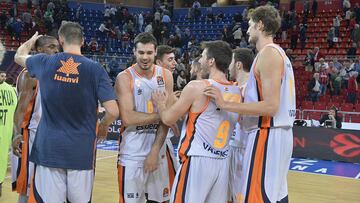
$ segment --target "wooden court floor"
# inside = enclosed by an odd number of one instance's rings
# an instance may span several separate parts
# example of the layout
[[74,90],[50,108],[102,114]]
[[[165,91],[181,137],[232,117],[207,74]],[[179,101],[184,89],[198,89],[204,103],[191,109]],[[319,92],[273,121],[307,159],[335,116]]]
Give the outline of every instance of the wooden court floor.
[[[291,203],[360,203],[360,180],[331,176],[310,174],[290,171],[288,176],[289,186],[289,199]],[[118,198],[117,174],[116,165],[116,160],[117,154],[113,151],[107,151],[99,150],[97,158],[96,174],[93,195],[93,203],[118,203]],[[10,177],[10,172],[8,172],[8,176],[3,184],[3,193],[0,199],[0,203],[17,203],[17,193],[11,191]]]

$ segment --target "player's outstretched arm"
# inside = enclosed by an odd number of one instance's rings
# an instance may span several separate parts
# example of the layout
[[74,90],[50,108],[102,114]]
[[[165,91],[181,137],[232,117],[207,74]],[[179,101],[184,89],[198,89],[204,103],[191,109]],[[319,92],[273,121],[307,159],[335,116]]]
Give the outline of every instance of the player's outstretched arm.
[[35,79],[31,78],[28,72],[26,71],[22,71],[18,77],[18,81],[17,85],[18,89],[18,101],[16,109],[14,116],[14,134],[12,146],[14,154],[20,157],[21,155],[21,151],[20,144],[23,139],[22,140],[21,128],[24,116],[26,112],[26,110],[34,94],[37,81]]
[[284,70],[282,57],[278,51],[273,48],[268,47],[263,51],[260,54],[257,61],[256,66],[260,79],[260,83],[263,95],[262,94],[263,100],[259,102],[247,103],[241,103],[225,102],[222,97],[219,90],[212,86],[205,88],[204,93],[208,96],[212,97],[215,101],[217,106],[221,109],[226,111],[235,112],[244,115],[253,115],[274,116],[278,110],[280,101],[280,89],[281,85],[282,71]]
[[144,125],[149,124],[156,123],[160,121],[160,116],[156,113],[144,113],[135,111],[134,104],[133,96],[131,86],[131,80],[129,76],[123,71],[118,75],[116,79],[115,88],[118,100],[118,104],[120,112],[120,116],[122,121],[122,125],[126,126],[137,125]]
[[32,37],[18,48],[16,53],[14,57],[14,61],[19,65],[26,68],[26,59],[30,56],[29,54],[31,50],[34,46],[37,39],[43,35],[39,35],[37,31]]

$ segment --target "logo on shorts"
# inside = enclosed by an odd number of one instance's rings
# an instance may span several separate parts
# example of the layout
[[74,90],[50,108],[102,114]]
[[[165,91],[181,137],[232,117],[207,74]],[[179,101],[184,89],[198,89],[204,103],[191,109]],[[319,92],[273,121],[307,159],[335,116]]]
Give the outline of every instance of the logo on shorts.
[[77,84],[79,81],[79,76],[78,78],[79,73],[78,70],[78,66],[82,63],[78,63],[74,62],[73,58],[71,56],[67,61],[60,60],[60,62],[62,65],[57,71],[57,73],[55,73],[54,80],[55,80],[68,83],[73,83]]
[[163,193],[163,197],[168,197],[169,195],[169,189],[168,188],[164,188]]
[[162,76],[157,76],[157,84],[160,86],[164,86],[164,81]]
[[135,198],[135,197],[134,193],[127,193],[127,198]]

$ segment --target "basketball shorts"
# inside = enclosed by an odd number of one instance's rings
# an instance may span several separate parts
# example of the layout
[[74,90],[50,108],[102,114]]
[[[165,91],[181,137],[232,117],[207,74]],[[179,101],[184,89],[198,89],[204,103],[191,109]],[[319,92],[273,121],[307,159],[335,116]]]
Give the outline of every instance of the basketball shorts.
[[171,191],[176,172],[176,159],[174,153],[173,146],[170,138],[167,138],[163,146],[160,151],[160,164],[158,169],[153,172],[149,174],[148,180],[146,186],[147,200],[150,200],[158,202],[162,202],[170,200],[170,191]]
[[91,197],[93,185],[94,175],[94,170],[74,170],[68,169],[50,168],[39,165],[36,165],[34,172],[34,177],[31,184],[30,194],[28,203],[38,203],[42,202],[49,203],[62,203],[66,202],[81,203],[86,203],[91,202]]
[[288,201],[287,177],[293,148],[293,135],[292,128],[272,128],[268,129],[258,129],[248,133],[248,139],[244,157],[243,167],[240,182],[241,192],[235,196],[238,202],[243,202],[250,203],[254,202],[258,203],[267,202],[275,203],[278,202],[283,203]]
[[191,156],[183,162],[180,166],[177,172],[172,190],[170,203],[191,203],[195,202],[202,203],[226,203],[228,200],[228,187],[230,158],[220,159],[213,158],[207,157]]
[[21,146],[22,151],[22,155],[21,158],[18,157],[11,153],[11,165],[12,185],[12,189],[22,195],[29,196],[31,181],[34,169],[34,163],[29,161],[29,159],[31,152],[32,146],[35,138],[36,132],[36,130],[31,130],[23,129],[23,137],[24,141]]
[[240,179],[242,170],[243,162],[243,157],[245,152],[245,148],[239,147],[230,146],[230,153],[229,155],[230,163],[229,192],[230,196],[229,200],[233,200],[233,202],[236,202],[236,194],[240,194]]
[[118,174],[119,196],[119,203],[144,203],[145,201],[145,195],[146,185],[148,177],[148,173],[145,173],[144,168],[139,166],[126,166],[118,165]]

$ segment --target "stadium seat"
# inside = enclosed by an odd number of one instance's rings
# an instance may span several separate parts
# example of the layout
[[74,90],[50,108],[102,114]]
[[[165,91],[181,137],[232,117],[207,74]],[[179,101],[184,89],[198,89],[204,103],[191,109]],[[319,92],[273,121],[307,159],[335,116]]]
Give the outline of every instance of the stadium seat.
[[313,102],[311,101],[303,101],[301,106],[303,110],[304,109],[313,109]]
[[344,103],[343,105],[342,103],[341,110],[342,111],[352,112],[354,109],[353,108],[353,104],[351,103]]
[[326,103],[324,102],[314,102],[314,109],[317,110],[326,110]]

